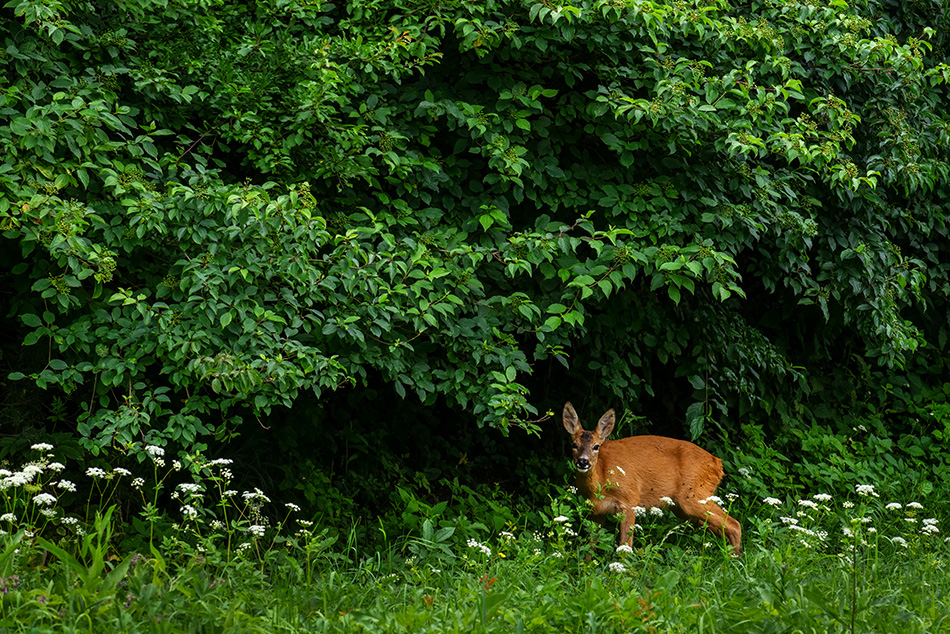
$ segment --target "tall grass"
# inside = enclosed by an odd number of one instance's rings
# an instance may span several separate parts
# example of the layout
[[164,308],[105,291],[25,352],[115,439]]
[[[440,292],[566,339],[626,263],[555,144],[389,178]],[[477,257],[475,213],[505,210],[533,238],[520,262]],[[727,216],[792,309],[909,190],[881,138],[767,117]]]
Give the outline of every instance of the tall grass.
[[[118,482],[142,492],[143,550],[122,550],[114,505],[73,504],[90,510],[88,518],[70,515],[53,500],[62,476],[45,446],[33,460],[14,471],[1,472],[5,532],[0,538],[0,631],[219,632],[889,632],[950,632],[950,547],[934,514],[913,500],[884,500],[871,485],[806,498],[739,500],[730,511],[743,522],[745,555],[738,560],[712,535],[678,523],[659,510],[642,514],[634,548],[614,548],[615,536],[584,519],[583,506],[569,490],[557,489],[538,520],[489,535],[483,524],[453,522],[451,518],[425,517],[418,530],[385,547],[361,544],[355,531],[339,541],[323,528],[306,525],[292,505],[270,522],[261,511],[269,501],[263,491],[231,492],[227,463],[196,458],[192,465],[164,465],[163,457],[154,451],[150,485],[102,469],[89,473],[94,499],[111,500]],[[168,480],[167,468],[192,479],[167,491],[177,508],[177,520],[159,509],[157,492]]]

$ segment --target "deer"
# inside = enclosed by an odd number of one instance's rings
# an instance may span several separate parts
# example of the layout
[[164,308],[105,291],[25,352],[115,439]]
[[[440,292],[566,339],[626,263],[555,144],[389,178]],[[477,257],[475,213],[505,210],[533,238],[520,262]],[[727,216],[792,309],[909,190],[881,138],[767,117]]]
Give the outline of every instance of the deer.
[[615,412],[611,408],[599,420],[593,431],[584,430],[573,407],[568,401],[563,410],[563,425],[572,438],[572,458],[576,473],[576,486],[579,493],[591,503],[593,520],[602,525],[608,513],[621,516],[620,544],[632,547],[636,508],[662,508],[667,505],[680,518],[709,529],[719,537],[725,536],[736,556],[741,556],[741,527],[738,521],[730,516],[712,499],[724,474],[721,460],[691,442],[660,436],[646,435],[607,440],[615,425]]

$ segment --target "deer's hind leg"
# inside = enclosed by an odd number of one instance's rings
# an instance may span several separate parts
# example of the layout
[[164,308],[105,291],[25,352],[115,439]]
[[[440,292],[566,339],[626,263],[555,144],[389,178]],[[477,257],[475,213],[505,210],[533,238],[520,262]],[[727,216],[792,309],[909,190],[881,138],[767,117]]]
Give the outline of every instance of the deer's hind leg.
[[724,536],[733,549],[735,555],[741,555],[741,537],[742,533],[741,526],[738,521],[728,515],[718,504],[707,498],[702,499],[688,498],[680,502],[674,509],[677,515],[682,518],[709,529],[719,537]]

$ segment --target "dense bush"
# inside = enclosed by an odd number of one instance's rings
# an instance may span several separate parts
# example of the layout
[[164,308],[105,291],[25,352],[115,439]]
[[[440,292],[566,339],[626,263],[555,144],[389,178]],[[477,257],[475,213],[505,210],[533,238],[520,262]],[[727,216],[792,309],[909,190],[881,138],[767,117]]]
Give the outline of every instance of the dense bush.
[[[843,415],[880,422],[880,437],[897,439],[881,456],[913,447],[946,463],[948,240],[944,201],[948,194],[948,10],[941,2],[768,2],[601,0],[564,4],[521,2],[195,3],[54,3],[26,0],[7,4],[0,65],[9,82],[0,111],[0,205],[5,424],[13,423],[21,446],[52,432],[76,433],[91,450],[171,443],[190,450],[266,427],[275,446],[300,449],[297,427],[349,450],[347,432],[366,440],[355,452],[380,457],[372,477],[385,478],[410,454],[409,477],[434,466],[421,441],[402,452],[391,447],[414,419],[417,438],[443,434],[449,418],[459,464],[477,444],[475,426],[538,428],[545,411],[571,399],[646,413],[670,434],[697,436],[712,423],[733,442],[779,440],[778,452],[840,451],[802,438],[841,438],[831,421]],[[557,455],[558,440],[511,445],[516,455]],[[312,467],[319,483],[350,470],[349,457]],[[519,483],[532,468],[519,463],[512,474]]]

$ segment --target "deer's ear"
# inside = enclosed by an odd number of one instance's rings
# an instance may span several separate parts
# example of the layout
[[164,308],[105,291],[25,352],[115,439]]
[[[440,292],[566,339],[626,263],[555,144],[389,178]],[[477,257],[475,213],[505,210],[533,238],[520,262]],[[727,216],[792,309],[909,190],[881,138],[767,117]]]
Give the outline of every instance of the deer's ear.
[[570,402],[566,402],[564,407],[562,416],[563,420],[563,425],[567,432],[573,436],[576,432],[580,430],[581,428],[577,414]]
[[601,417],[597,424],[596,431],[597,434],[601,439],[606,440],[613,430],[615,423],[615,413],[613,409],[610,409]]

